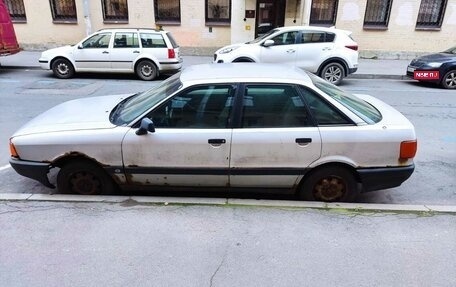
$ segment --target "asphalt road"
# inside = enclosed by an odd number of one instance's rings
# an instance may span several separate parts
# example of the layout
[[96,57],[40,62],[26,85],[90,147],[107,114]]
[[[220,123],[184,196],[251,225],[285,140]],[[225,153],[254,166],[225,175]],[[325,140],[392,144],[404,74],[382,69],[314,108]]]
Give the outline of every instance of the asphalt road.
[[[456,122],[456,91],[443,90],[435,87],[416,83],[412,81],[378,80],[363,80],[347,79],[341,87],[354,93],[366,93],[377,97],[395,107],[408,117],[415,126],[419,142],[419,148],[416,159],[416,169],[411,178],[398,188],[367,193],[360,196],[358,201],[369,203],[430,204],[445,205],[456,205],[456,130],[454,126]],[[41,112],[61,102],[76,98],[112,94],[135,93],[152,87],[158,83],[138,81],[133,75],[116,75],[84,74],[70,80],[60,80],[53,78],[50,72],[38,70],[0,70],[0,142],[5,143],[0,146],[0,193],[51,193],[55,190],[46,188],[32,180],[17,175],[8,165],[9,152],[7,143],[11,134],[23,124]]]

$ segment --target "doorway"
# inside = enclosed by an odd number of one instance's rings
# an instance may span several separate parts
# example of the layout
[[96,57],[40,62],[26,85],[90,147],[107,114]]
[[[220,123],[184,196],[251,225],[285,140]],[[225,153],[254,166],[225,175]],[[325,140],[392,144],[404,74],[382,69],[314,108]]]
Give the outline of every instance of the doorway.
[[257,4],[256,9],[257,13],[255,29],[255,38],[262,35],[266,33],[270,30],[277,27],[283,27],[285,20],[285,12],[286,0],[257,0]]

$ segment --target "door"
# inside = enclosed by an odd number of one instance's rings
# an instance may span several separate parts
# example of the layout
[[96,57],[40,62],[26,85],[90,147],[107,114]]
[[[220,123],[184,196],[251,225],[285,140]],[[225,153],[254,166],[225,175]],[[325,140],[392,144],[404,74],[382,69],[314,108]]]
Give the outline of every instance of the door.
[[96,34],[85,40],[85,41],[74,48],[74,58],[77,70],[82,71],[105,71],[111,69],[110,54],[110,45],[112,33],[110,32],[104,32]]
[[203,85],[187,89],[168,100],[149,114],[155,126],[155,132],[140,136],[135,134],[136,128],[131,129],[127,134],[122,145],[123,157],[126,174],[130,184],[151,185],[191,186],[219,187],[228,185],[229,158],[231,145],[231,129],[227,127],[228,120],[230,116],[235,88],[233,85]]
[[17,41],[13,24],[10,18],[9,12],[1,0],[0,2],[0,56],[14,54],[20,51],[20,49]]
[[331,57],[334,52],[334,44],[335,34],[318,31],[301,31],[297,38],[297,43],[296,47],[297,51],[296,60],[296,66],[315,73],[317,72],[321,64],[327,59]]
[[304,173],[307,167],[321,156],[321,142],[319,130],[314,124],[300,95],[292,85],[284,84],[248,84],[244,86],[243,113],[239,129],[233,129],[230,169],[230,184],[234,187],[245,187],[258,186],[274,188],[291,188]]
[[135,60],[141,53],[141,49],[139,44],[138,33],[136,32],[116,32],[114,35],[113,47],[110,51],[111,69],[119,71],[131,71],[135,68],[133,64]]
[[280,27],[284,27],[285,15],[285,0],[257,0],[257,7],[255,38],[263,35],[273,28]]
[[275,36],[269,39],[274,41],[273,45],[265,47],[266,46],[261,46],[260,58],[260,62],[267,63],[278,63],[294,65],[296,58],[297,53],[297,49],[296,38],[298,34],[298,31],[288,31]]

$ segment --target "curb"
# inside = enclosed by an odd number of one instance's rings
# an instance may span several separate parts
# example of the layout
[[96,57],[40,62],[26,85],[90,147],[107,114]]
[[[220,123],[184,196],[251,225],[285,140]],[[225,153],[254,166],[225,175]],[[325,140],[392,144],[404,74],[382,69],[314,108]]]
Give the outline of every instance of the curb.
[[438,214],[443,214],[456,215],[456,206],[426,205],[377,204],[361,203],[334,203],[276,200],[234,199],[236,198],[204,198],[145,196],[93,196],[56,194],[52,195],[48,194],[33,194],[25,193],[21,194],[13,193],[0,193],[0,202],[4,201],[41,202],[61,202],[121,204],[125,206],[148,205],[180,205],[223,206],[230,207],[234,206],[283,208],[300,209],[309,209],[330,211],[364,213],[386,212],[387,213],[417,213],[423,216],[430,216]]
[[[405,75],[400,75],[378,74],[358,74],[354,73],[356,74],[351,74],[347,77],[344,79],[378,79],[397,80],[411,80],[410,78]],[[38,66],[4,66],[0,65],[0,69],[11,69],[16,70],[20,69],[33,70],[39,70],[42,68]]]

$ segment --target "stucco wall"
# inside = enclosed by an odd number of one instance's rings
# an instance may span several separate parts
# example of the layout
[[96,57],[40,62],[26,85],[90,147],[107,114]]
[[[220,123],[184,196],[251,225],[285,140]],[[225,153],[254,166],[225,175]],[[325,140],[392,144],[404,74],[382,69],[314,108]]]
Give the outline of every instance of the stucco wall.
[[[421,31],[415,30],[416,21],[421,0],[406,0],[402,1],[394,0],[387,30],[364,30],[363,25],[366,4],[366,0],[339,0],[336,27],[342,29],[351,30],[355,39],[359,44],[361,54],[365,57],[394,58],[409,58],[420,53],[442,50],[456,44],[456,0],[448,0],[443,23],[440,31]],[[103,23],[101,0],[85,0],[89,5],[89,17],[84,18],[83,0],[76,0],[77,14],[78,18],[77,23],[69,24],[53,23],[49,0],[24,0],[27,18],[27,23],[15,23],[15,29],[21,46],[26,49],[42,49],[67,44],[73,44],[85,37],[88,32],[111,27],[144,27],[155,28],[153,0],[128,0],[129,19],[128,24],[109,24]],[[166,30],[171,31],[181,46],[184,54],[201,54],[210,55],[217,48],[228,44],[247,41],[253,39],[255,30],[255,18],[244,19],[246,10],[256,10],[256,0],[232,0],[231,26],[207,26],[205,22],[205,0],[181,0],[181,25],[161,25]],[[286,0],[285,25],[308,25],[310,14],[311,0]]]

